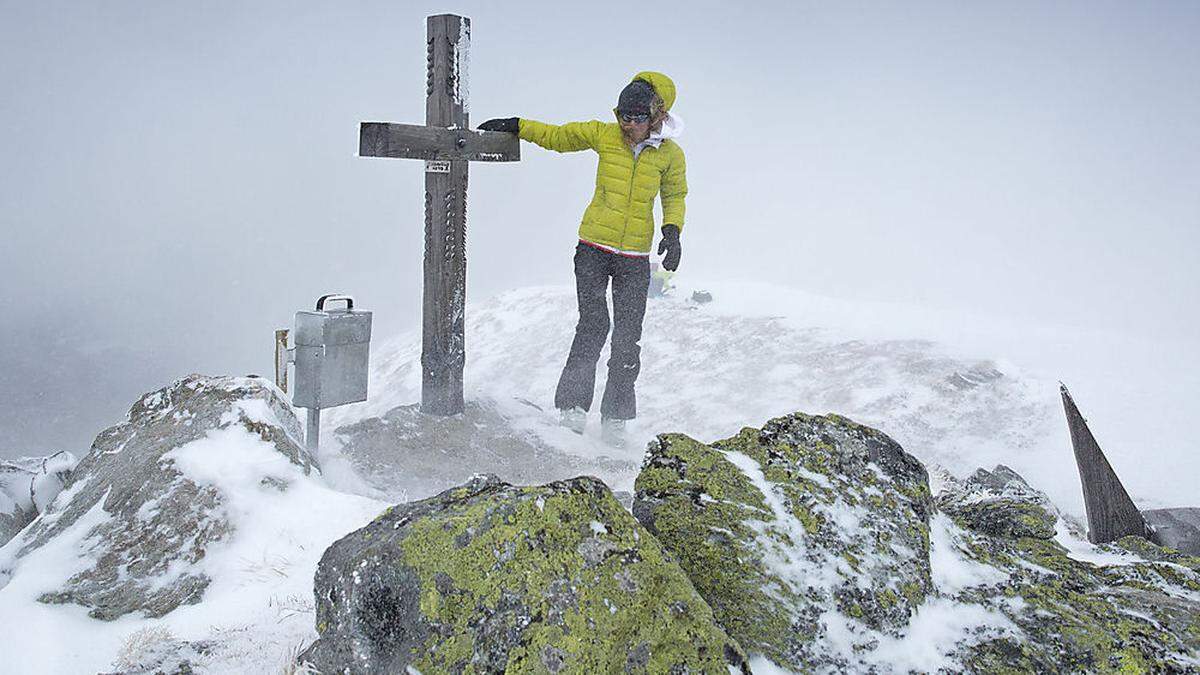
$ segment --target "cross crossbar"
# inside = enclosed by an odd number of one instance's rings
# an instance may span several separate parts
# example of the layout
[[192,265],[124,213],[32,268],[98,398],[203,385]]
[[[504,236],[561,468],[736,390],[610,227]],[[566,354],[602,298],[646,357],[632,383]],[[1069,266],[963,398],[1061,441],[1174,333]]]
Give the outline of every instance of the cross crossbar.
[[379,122],[361,122],[360,127],[360,139],[359,156],[366,157],[401,158],[432,160],[455,160],[500,162],[520,160],[520,142],[516,135],[509,133],[446,128],[429,126]]

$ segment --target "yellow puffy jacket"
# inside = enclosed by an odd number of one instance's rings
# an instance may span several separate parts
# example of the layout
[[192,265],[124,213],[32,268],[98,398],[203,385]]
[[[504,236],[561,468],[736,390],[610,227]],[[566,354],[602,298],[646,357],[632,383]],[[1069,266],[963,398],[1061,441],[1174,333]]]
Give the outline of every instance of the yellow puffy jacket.
[[[685,154],[675,141],[666,138],[658,147],[646,146],[635,160],[632,149],[625,143],[618,124],[593,121],[552,125],[528,119],[519,119],[519,137],[553,151],[568,152],[592,149],[599,155],[594,194],[583,216],[579,231],[580,238],[623,251],[649,252],[656,227],[653,209],[654,199],[660,192],[664,223],[683,228],[687,190]],[[668,112],[675,99],[675,88],[670,79],[660,73],[642,72],[633,78],[649,81],[663,100]]]

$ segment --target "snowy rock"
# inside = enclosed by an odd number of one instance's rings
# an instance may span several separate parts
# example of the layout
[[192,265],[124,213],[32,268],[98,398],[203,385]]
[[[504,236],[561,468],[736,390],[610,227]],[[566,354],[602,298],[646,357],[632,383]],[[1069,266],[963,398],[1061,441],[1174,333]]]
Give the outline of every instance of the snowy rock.
[[99,521],[86,534],[87,566],[64,582],[61,588],[40,595],[43,603],[74,603],[90,608],[89,616],[110,620],[138,610],[151,618],[164,615],[181,605],[198,603],[211,579],[195,567],[211,546],[229,536],[233,528],[224,507],[225,497],[216,486],[196,482],[177,465],[186,449],[217,434],[253,434],[297,466],[308,466],[311,461],[301,448],[299,422],[273,386],[259,378],[190,376],[143,397],[131,408],[126,422],[103,431],[70,476],[58,498],[10,545],[17,545],[16,562],[86,517]]
[[1200,559],[1159,547],[1139,537],[1126,537],[1113,545],[1094,547],[1081,540],[1048,500],[1012,470],[1000,465],[992,471],[979,470],[965,481],[948,481],[936,503],[966,531],[955,547],[969,560],[997,571],[996,582],[970,586],[955,593],[954,600],[1003,612],[1020,630],[1017,635],[988,640],[962,649],[958,657],[965,669],[981,672],[1200,672]]
[[34,470],[34,474],[30,489],[32,502],[38,513],[43,512],[62,490],[78,461],[72,453],[63,451],[37,460]]
[[1148,526],[1152,529],[1154,541],[1165,547],[1172,548],[1194,556],[1200,556],[1200,507],[1176,507],[1178,508],[1148,509],[1141,512]]
[[930,498],[926,469],[885,435],[836,415],[816,417],[795,413],[708,445],[678,434],[661,434],[651,445],[636,487],[634,514],[671,553],[712,608],[717,621],[746,651],[754,669],[806,672],[1200,672],[1200,560],[1132,536],[1100,548],[1083,541],[1081,529],[1012,469],[979,470],[963,481],[941,472],[937,501]]
[[631,476],[637,472],[637,462],[600,457],[579,457],[551,448],[536,436],[519,430],[487,400],[467,402],[464,412],[458,415],[443,417],[421,414],[418,405],[397,406],[380,417],[373,417],[337,428],[333,433],[341,453],[370,486],[394,501],[407,501],[427,497],[463,483],[481,468],[512,484],[538,484],[585,474],[625,474]]
[[36,514],[33,509],[29,492],[29,488],[33,479],[33,473],[22,467],[12,463],[4,462],[0,464],[0,546],[11,539],[21,530],[32,521]]
[[932,505],[925,468],[886,435],[836,415],[818,417],[797,413],[768,421],[761,429],[745,429],[737,436],[708,445],[679,434],[660,435],[650,446],[642,473],[637,477],[633,513],[680,563],[721,624],[749,652],[764,654],[775,664],[798,671],[859,669],[858,651],[869,650],[884,635],[897,635],[930,591],[929,522]]
[[1044,494],[1032,488],[1015,472],[1006,466],[998,465],[991,472],[980,468],[964,482],[947,482],[938,496],[937,503],[941,511],[948,514],[965,527],[995,537],[1031,537],[1048,540],[1055,536],[1057,519],[1056,510]]
[[652,536],[621,506],[602,482],[589,476],[532,487],[514,487],[489,474],[425,500],[394,506],[366,527],[344,537],[326,551],[316,572],[317,629],[320,637],[300,658],[324,672],[722,672],[747,672],[739,646],[714,623],[712,611]]
[[71,452],[59,452],[46,457],[26,458],[0,462],[0,546],[4,545],[49,505],[61,490],[77,461]]

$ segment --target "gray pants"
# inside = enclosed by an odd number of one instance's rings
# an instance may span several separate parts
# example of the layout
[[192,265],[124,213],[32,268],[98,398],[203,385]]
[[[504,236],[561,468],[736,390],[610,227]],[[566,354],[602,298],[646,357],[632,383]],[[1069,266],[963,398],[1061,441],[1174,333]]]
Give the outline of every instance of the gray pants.
[[579,319],[569,355],[556,390],[555,404],[558,409],[580,408],[590,410],[594,396],[596,365],[609,332],[610,322],[606,297],[610,277],[612,281],[613,314],[611,354],[608,363],[608,377],[601,405],[602,417],[610,419],[633,419],[636,415],[635,383],[640,371],[640,340],[650,278],[650,265],[648,257],[630,257],[608,252],[580,242],[575,250],[574,265],[576,278]]

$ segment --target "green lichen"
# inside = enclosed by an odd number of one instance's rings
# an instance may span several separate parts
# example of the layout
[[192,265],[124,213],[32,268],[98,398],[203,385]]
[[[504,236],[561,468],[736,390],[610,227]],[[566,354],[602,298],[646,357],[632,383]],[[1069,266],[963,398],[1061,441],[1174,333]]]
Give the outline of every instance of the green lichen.
[[889,608],[895,606],[899,601],[899,597],[895,592],[890,589],[886,589],[877,595],[878,599],[883,606]]
[[962,527],[998,537],[1009,537],[1013,538],[1030,537],[1042,539],[1051,539],[1055,536],[1057,518],[1040,505],[1006,498],[992,498],[973,503],[950,505],[943,505],[943,509]]
[[[746,649],[770,655],[776,637],[791,631],[790,620],[776,603],[761,593],[768,586],[776,596],[791,597],[793,591],[777,581],[765,578],[756,558],[745,554],[745,544],[756,536],[749,523],[767,521],[771,514],[762,496],[744,474],[710,447],[682,435],[668,434],[658,437],[657,450],[634,483],[641,501],[654,500],[656,505],[651,514],[642,516],[644,522],[689,575],[696,589],[709,603],[724,628]],[[757,431],[745,430],[737,438],[757,444]],[[700,492],[710,496],[712,501],[699,499]],[[703,573],[721,569],[721,574]]]
[[1026,643],[1007,638],[999,638],[985,641],[973,646],[964,659],[964,671],[971,673],[986,673],[990,675],[1022,675],[1057,671],[1050,662],[1046,662]]
[[[1020,597],[1029,607],[1015,610],[1009,605],[999,605],[1031,638],[1022,652],[1004,651],[1005,655],[1021,657],[1010,665],[1018,669],[1028,666],[1031,653],[1035,662],[1053,664],[1055,669],[1073,672],[1120,673],[1150,673],[1173,669],[1170,653],[1190,648],[1177,634],[1163,628],[1179,621],[1161,614],[1164,597],[1152,585],[1137,581],[1128,584],[1122,578],[1151,571],[1155,564],[1102,568],[1070,558],[1065,549],[1055,541],[1035,537],[1005,538],[991,539],[988,558],[1014,576],[1004,593],[1006,597]],[[974,598],[985,605],[991,598],[981,596]],[[971,551],[987,550],[982,543]],[[985,660],[996,660],[998,654],[990,654]]]
[[1200,611],[1189,584],[1200,579],[1187,565],[1181,565],[1171,552],[1136,537],[1117,543],[1123,549],[1148,559],[1103,566],[1075,559],[1054,539],[1057,521],[1047,500],[1010,469],[998,466],[994,472],[979,470],[963,484],[951,480],[938,498],[938,505],[966,530],[962,539],[967,556],[1005,572],[1008,578],[997,586],[963,590],[955,599],[980,605],[1005,613],[1021,630],[1020,638],[988,641],[965,649],[961,657],[968,670],[976,672],[1048,672],[1128,673],[1191,672],[1200,643],[1188,628]]
[[1136,554],[1148,560],[1174,563],[1188,568],[1195,572],[1200,573],[1200,557],[1190,556],[1171,548],[1160,546],[1142,537],[1129,535],[1113,542],[1114,546]]
[[919,584],[911,582],[907,582],[900,585],[901,593],[909,602],[912,606],[916,606],[924,600],[925,596],[925,589]]
[[[652,444],[642,473],[637,479],[634,512],[673,554],[721,623],[747,650],[761,653],[775,662],[801,671],[831,660],[830,650],[818,642],[823,627],[817,616],[833,606],[852,619],[877,630],[903,625],[930,590],[928,514],[930,503],[924,470],[881,433],[836,416],[816,417],[797,413],[708,445],[677,434],[662,435]],[[842,574],[844,581],[831,587],[806,585],[803,576],[783,578],[764,560],[764,552],[777,549],[804,551],[801,563]],[[802,541],[794,541],[795,531],[777,526],[758,488],[725,456],[734,451],[756,461],[765,480],[803,530]],[[870,460],[866,438],[889,460],[912,469],[910,473],[891,478]],[[860,521],[861,527],[843,529],[848,517]]]
[[[521,640],[507,652],[506,672],[530,672],[546,669],[540,662],[546,647],[562,653],[565,672],[615,672],[625,667],[628,654],[640,644],[647,645],[645,672],[662,672],[683,666],[696,672],[724,672],[724,647],[733,643],[714,623],[711,611],[672,560],[667,559],[655,540],[637,525],[611,494],[585,495],[563,489],[509,488],[497,495],[474,495],[463,487],[450,492],[451,500],[460,500],[436,518],[423,518],[409,524],[400,545],[404,560],[420,578],[420,611],[434,628],[426,646],[415,654],[414,666],[423,672],[455,671],[487,644],[480,625],[480,616],[506,617],[494,631],[516,630],[520,615],[537,618],[522,629]],[[569,589],[570,601],[554,600],[554,587]],[[602,523],[607,532],[594,533],[591,523]]]

